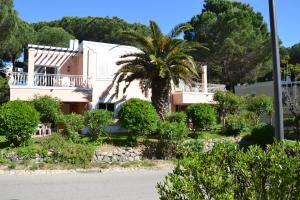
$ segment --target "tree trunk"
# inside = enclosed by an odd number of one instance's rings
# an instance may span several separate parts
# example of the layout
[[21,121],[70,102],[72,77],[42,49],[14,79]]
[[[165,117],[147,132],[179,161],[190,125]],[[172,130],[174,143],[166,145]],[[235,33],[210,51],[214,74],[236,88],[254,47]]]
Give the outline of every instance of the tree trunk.
[[152,81],[152,93],[151,100],[159,116],[163,121],[164,119],[164,115],[168,113],[169,112],[170,104],[170,87],[171,89],[170,79],[166,78],[162,79],[163,78],[157,78]]

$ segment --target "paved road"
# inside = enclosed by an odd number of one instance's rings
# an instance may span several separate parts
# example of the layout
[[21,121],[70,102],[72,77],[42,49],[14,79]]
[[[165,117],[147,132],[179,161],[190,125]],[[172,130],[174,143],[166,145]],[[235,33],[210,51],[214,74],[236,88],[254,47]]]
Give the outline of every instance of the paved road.
[[168,172],[168,170],[137,170],[135,171],[114,171],[102,173],[78,173],[56,174],[27,174],[5,175],[0,175],[0,199],[3,200],[154,200],[159,198],[155,187],[157,182],[161,181]]

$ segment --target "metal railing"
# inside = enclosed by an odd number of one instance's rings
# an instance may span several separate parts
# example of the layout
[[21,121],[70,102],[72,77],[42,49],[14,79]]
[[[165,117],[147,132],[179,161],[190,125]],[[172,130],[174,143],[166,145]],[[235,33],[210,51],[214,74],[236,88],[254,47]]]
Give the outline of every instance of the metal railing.
[[[86,80],[84,80],[82,75],[74,75],[54,74],[34,74],[32,86],[56,87],[72,87],[87,88],[91,88],[91,84]],[[11,85],[20,86],[26,86],[29,84],[28,81],[28,74],[26,73],[21,73],[14,72],[11,76],[10,83]]]

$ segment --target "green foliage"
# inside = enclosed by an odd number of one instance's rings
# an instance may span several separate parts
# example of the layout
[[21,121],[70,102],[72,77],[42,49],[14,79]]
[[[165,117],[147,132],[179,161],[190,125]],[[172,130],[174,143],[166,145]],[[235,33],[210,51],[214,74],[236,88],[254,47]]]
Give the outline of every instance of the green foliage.
[[160,122],[157,130],[160,137],[159,143],[158,146],[158,154],[163,157],[165,158],[169,158],[175,155],[176,155],[177,149],[178,147],[187,136],[189,131],[186,125],[182,123],[172,122]]
[[0,54],[1,59],[5,61],[12,62],[14,68],[15,66],[16,68],[16,63],[18,58],[21,56],[24,47],[25,49],[29,43],[33,43],[35,40],[35,32],[33,28],[27,22],[23,21],[20,19],[18,19],[16,29],[13,34],[10,35],[9,39],[6,40],[3,45],[3,48]]
[[192,121],[194,128],[202,129],[205,128],[209,128],[216,123],[216,115],[215,111],[210,105],[206,104],[193,104],[188,107],[186,111],[188,118],[192,120]]
[[16,154],[23,160],[30,160],[36,158],[36,155],[41,155],[39,156],[45,157],[47,156],[47,152],[44,148],[38,147],[34,145],[30,145],[25,147],[20,147],[16,149]]
[[75,113],[70,113],[72,114],[65,115],[64,118],[63,122],[64,124],[64,129],[62,133],[66,138],[71,140],[75,142],[77,142],[79,139],[79,133],[84,127],[84,120],[83,116]]
[[243,102],[243,97],[237,96],[231,92],[229,91],[217,91],[214,95],[214,101],[218,102],[217,103],[217,109],[218,111],[221,115],[224,120],[228,114],[235,114],[239,112],[242,108]]
[[191,28],[191,26],[187,24],[180,24],[173,29],[169,35],[164,35],[158,26],[155,21],[150,21],[150,36],[145,36],[134,31],[128,32],[122,32],[123,40],[128,40],[132,46],[139,48],[141,52],[128,53],[124,55],[122,55],[120,61],[117,62],[121,67],[115,75],[115,81],[117,84],[116,92],[118,93],[120,83],[126,82],[127,83],[122,92],[126,92],[127,89],[132,81],[139,80],[141,88],[145,95],[148,95],[149,90],[151,89],[151,100],[161,119],[164,119],[164,115],[169,111],[169,94],[172,88],[171,81],[176,86],[178,86],[180,80],[188,84],[190,84],[198,76],[196,66],[196,64],[190,54],[193,50],[203,47],[198,43],[194,42],[194,43],[176,38],[180,32],[182,32]]
[[58,27],[62,28],[70,34],[74,36],[80,41],[85,40],[92,41],[109,43],[120,44],[124,43],[124,41],[119,35],[119,31],[135,31],[141,34],[145,35],[149,35],[149,28],[143,24],[137,23],[129,23],[117,17],[110,18],[106,17],[102,18],[103,17],[64,17],[60,20],[45,22],[34,23],[33,25],[37,31],[38,31],[44,27]]
[[246,104],[247,110],[255,113],[260,117],[264,114],[271,115],[273,111],[273,99],[270,97],[263,95],[259,96],[247,96],[246,99]]
[[202,50],[195,52],[195,59],[208,64],[210,77],[213,82],[220,82],[225,84],[232,89],[237,83],[252,82],[263,76],[272,70],[270,61],[271,56],[270,45],[270,38],[266,24],[261,13],[255,11],[250,5],[235,1],[221,0],[206,0],[202,12],[191,19],[190,24],[195,28],[185,32],[185,39],[192,41],[197,41],[208,45],[209,51]]
[[89,128],[89,134],[93,140],[97,140],[98,139],[100,135],[104,135],[106,133],[105,130],[113,121],[113,114],[112,112],[100,109],[101,110],[91,110],[86,112],[84,116],[85,124],[86,127]]
[[203,145],[203,140],[193,139],[191,140],[187,140],[183,142],[180,144],[179,145],[176,152],[176,156],[180,158],[185,157],[191,156],[195,153],[199,153],[203,151],[204,143]]
[[36,130],[39,123],[39,114],[30,103],[17,100],[18,101],[11,101],[4,104],[0,107],[0,134],[5,135],[8,141],[12,144],[16,146],[20,145],[25,144],[30,140],[31,136]]
[[246,151],[239,150],[238,145],[220,144],[216,145],[212,151],[207,153],[198,153],[179,161],[173,172],[168,175],[163,182],[159,183],[157,187],[160,195],[160,199],[164,200],[173,199],[191,199],[195,200],[206,199],[298,199],[300,195],[300,186],[299,182],[300,178],[299,170],[300,154],[300,147],[299,143],[292,145],[284,143],[278,143],[269,147],[268,151],[264,151],[260,148],[256,146],[252,146]]
[[158,116],[154,108],[150,102],[138,99],[130,99],[123,104],[118,114],[122,127],[123,127],[136,134],[143,133],[145,134],[154,132],[157,128]]
[[275,130],[273,126],[271,125],[265,124],[261,124],[263,125],[258,126],[252,130],[251,134],[249,138],[250,139],[250,143],[253,144],[258,145],[262,147],[266,147],[268,144],[272,144],[274,142]]
[[69,41],[75,37],[73,36],[67,32],[62,28],[52,27],[48,27],[46,26],[37,31],[36,35],[37,39],[36,38],[36,43],[40,45],[54,46],[61,47],[69,47]]
[[232,135],[236,136],[238,135],[247,128],[247,122],[246,120],[241,118],[240,116],[236,115],[230,115],[226,118],[225,127],[225,131],[227,135]]
[[294,45],[289,49],[290,53],[290,58],[289,63],[294,64],[292,65],[299,64],[300,64],[300,43]]
[[63,115],[61,109],[61,103],[59,100],[59,99],[49,96],[35,96],[35,97],[32,102],[35,108],[40,114],[40,118],[42,123],[52,123],[56,124],[56,123],[61,121],[62,115]]
[[174,113],[169,113],[165,116],[165,120],[170,122],[174,122],[186,124],[187,122],[187,116],[185,112],[172,112]]
[[0,106],[3,103],[7,102],[9,99],[9,91],[8,78],[5,78],[1,77],[1,68],[0,70]]
[[71,142],[65,140],[65,138],[58,134],[54,134],[46,141],[44,145],[47,149],[51,150],[51,156],[49,162],[60,163],[65,163],[72,164],[80,166],[85,166],[89,165],[92,160],[94,153],[94,147],[88,144],[78,144]]
[[17,22],[17,17],[18,19],[17,13],[14,9],[13,0],[0,0],[0,11],[1,9],[0,16],[0,49],[3,50],[1,49],[3,42],[4,42],[13,34],[16,28]]

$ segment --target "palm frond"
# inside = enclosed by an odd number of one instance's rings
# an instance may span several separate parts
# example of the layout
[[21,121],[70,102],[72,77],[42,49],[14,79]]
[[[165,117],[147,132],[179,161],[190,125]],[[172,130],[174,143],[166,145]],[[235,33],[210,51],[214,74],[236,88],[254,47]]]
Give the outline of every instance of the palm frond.
[[181,23],[177,25],[171,30],[171,32],[167,35],[172,38],[178,37],[181,33],[182,33],[189,30],[193,29],[193,26],[191,24],[187,23]]

